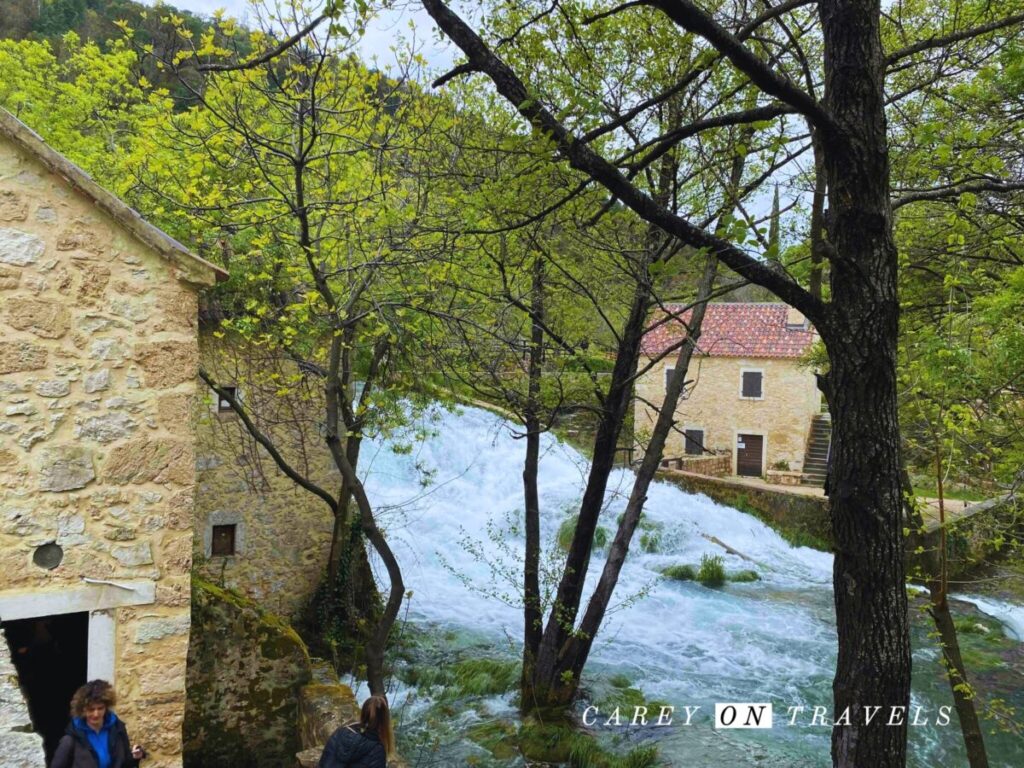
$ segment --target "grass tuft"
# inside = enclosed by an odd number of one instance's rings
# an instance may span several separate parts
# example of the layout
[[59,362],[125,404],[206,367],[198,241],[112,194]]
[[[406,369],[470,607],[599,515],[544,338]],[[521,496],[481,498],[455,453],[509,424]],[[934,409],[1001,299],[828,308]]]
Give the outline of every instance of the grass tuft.
[[726,580],[723,557],[716,555],[706,555],[702,555],[700,566],[696,577],[699,582],[705,586],[710,587],[722,586]]

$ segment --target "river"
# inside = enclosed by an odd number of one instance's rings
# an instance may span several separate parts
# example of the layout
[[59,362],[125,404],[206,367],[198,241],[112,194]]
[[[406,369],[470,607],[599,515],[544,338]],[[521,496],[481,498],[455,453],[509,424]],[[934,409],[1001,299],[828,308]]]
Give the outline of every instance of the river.
[[[647,699],[676,707],[672,726],[599,729],[606,741],[657,742],[665,766],[828,766],[830,729],[812,723],[815,705],[831,710],[831,685],[836,649],[831,590],[831,555],[807,548],[794,548],[756,518],[664,483],[655,483],[645,507],[646,533],[657,542],[645,553],[635,540],[615,593],[620,603],[602,628],[583,679],[590,703],[601,703],[603,712],[588,714],[603,723],[626,680]],[[405,453],[378,442],[364,454],[368,492],[377,505],[412,593],[406,617],[411,631],[437,639],[411,651],[411,664],[430,667],[472,657],[517,658],[522,614],[514,603],[524,542],[516,524],[521,515],[523,442],[514,438],[506,422],[484,410],[465,407],[456,412],[438,411],[430,426],[432,436]],[[520,757],[496,758],[464,736],[473,725],[486,720],[516,720],[511,694],[443,700],[412,685],[399,683],[391,695],[404,726],[402,748],[411,765],[524,765]],[[913,704],[923,725],[911,728],[909,765],[924,767],[966,765],[955,711],[945,727],[936,724],[939,708],[953,703],[926,620],[915,621]],[[554,555],[556,533],[581,496],[588,462],[575,450],[548,434],[543,441],[540,481],[543,540]],[[727,570],[756,569],[760,580],[714,588],[660,577],[664,566],[699,563],[703,554],[723,556]],[[712,721],[715,702],[772,702],[775,726],[765,730],[715,730]],[[1019,645],[1019,637],[998,647],[996,679],[1010,691],[1008,701],[1024,713],[1024,673],[1018,652],[1005,670],[1006,644]],[[1024,740],[1009,733],[987,737],[992,766],[1024,766]],[[610,532],[624,508],[633,473],[622,468],[613,472],[602,521]],[[603,563],[603,553],[595,551],[588,579],[592,585]],[[1024,613],[1019,606],[1000,604],[997,608],[1019,619]],[[750,559],[729,554],[707,537],[715,537]],[[633,714],[630,697],[622,694],[623,713]],[[684,707],[698,707],[687,727]]]

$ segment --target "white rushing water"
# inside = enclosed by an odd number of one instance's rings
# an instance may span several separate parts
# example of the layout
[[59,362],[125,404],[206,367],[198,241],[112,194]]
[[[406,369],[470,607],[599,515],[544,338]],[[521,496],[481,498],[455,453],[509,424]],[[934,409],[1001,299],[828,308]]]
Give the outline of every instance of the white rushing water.
[[[644,514],[659,536],[657,552],[642,552],[636,535],[615,593],[618,601],[646,592],[643,597],[612,612],[601,631],[586,671],[589,678],[623,673],[649,697],[681,706],[700,705],[707,714],[715,701],[775,702],[777,719],[789,720],[784,708],[789,705],[830,706],[836,642],[831,597],[832,556],[807,548],[795,548],[753,517],[664,483],[652,485]],[[493,593],[515,594],[519,588],[523,538],[508,528],[522,517],[522,468],[525,446],[499,417],[480,409],[464,408],[455,413],[440,412],[432,436],[408,454],[397,454],[380,443],[364,455],[368,489],[379,509],[402,567],[407,589],[412,591],[410,619],[483,637],[513,658],[518,654],[522,617],[520,609],[502,602]],[[717,750],[734,747],[736,738],[767,756],[763,765],[811,764],[827,757],[829,729],[793,728],[733,735],[714,731],[707,722],[700,730],[677,729],[666,739],[667,751],[718,765]],[[585,458],[550,435],[543,438],[540,483],[542,538],[552,549],[559,525],[578,507],[587,469]],[[660,578],[661,567],[699,563],[703,553],[723,556],[727,570],[756,569],[761,580],[751,583],[730,583],[718,589]],[[613,472],[601,524],[612,534],[631,487],[633,473],[623,469]],[[603,554],[595,550],[587,581],[592,586],[603,564]],[[750,559],[729,554],[708,537],[714,537]],[[432,473],[430,484],[421,486],[422,470]]]

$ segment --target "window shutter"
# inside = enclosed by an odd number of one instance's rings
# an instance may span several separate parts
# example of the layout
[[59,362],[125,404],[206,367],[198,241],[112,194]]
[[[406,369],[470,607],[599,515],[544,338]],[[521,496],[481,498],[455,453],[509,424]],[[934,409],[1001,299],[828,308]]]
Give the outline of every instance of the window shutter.
[[236,524],[229,524],[227,525],[214,525],[212,530],[211,545],[211,555],[216,556],[231,556],[236,554]]
[[704,439],[704,431],[696,429],[687,429],[684,433],[684,452],[688,455],[699,455],[703,453]]
[[762,373],[758,371],[744,371],[742,374],[742,396],[750,398],[758,398],[762,397]]

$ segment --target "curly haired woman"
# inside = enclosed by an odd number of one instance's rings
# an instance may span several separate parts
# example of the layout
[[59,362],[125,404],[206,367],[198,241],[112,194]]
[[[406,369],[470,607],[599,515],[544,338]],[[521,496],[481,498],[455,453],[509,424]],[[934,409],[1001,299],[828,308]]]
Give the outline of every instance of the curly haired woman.
[[116,695],[112,686],[104,680],[93,680],[80,687],[73,696],[71,704],[72,719],[55,752],[50,768],[135,768],[146,755],[145,750],[139,745],[132,746],[125,727],[112,710],[116,702]]

